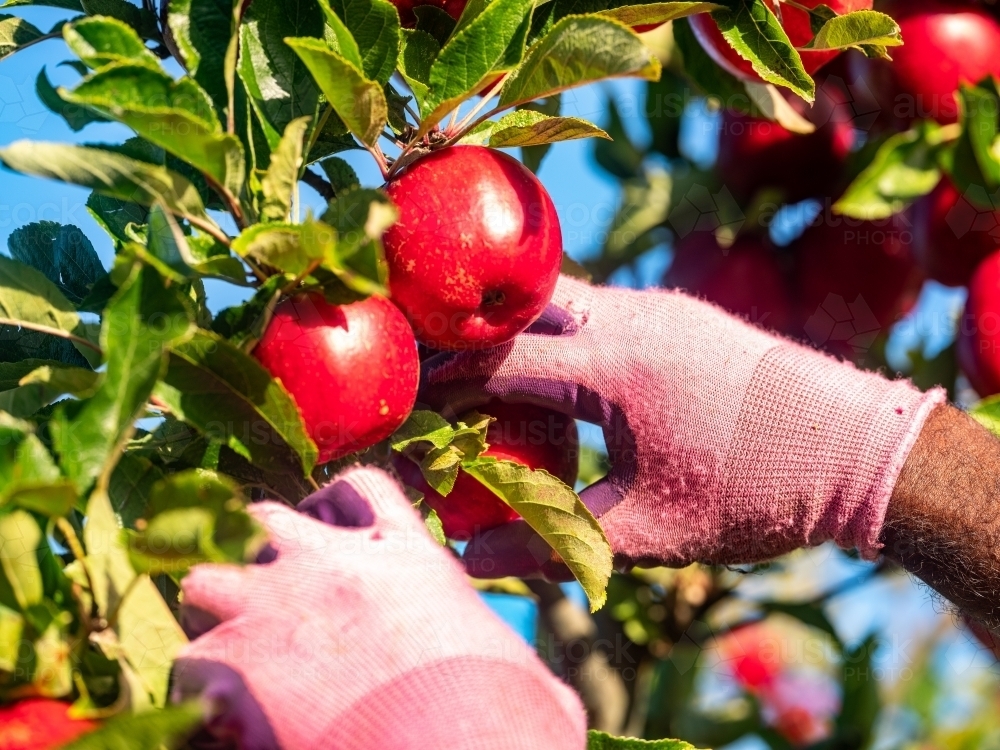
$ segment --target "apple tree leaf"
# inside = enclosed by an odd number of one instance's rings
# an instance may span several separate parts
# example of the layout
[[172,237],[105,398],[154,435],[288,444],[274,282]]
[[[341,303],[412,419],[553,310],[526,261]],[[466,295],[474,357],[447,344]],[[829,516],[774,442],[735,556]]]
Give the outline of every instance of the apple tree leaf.
[[384,92],[380,84],[365,77],[361,70],[349,60],[331,49],[324,41],[306,37],[285,39],[286,43],[299,57],[308,69],[330,105],[352,133],[364,143],[371,146],[375,144],[387,122],[388,108]]
[[400,24],[398,12],[393,4],[387,0],[329,0],[329,9],[342,20],[355,41],[360,54],[361,68],[366,77],[383,85],[388,82],[395,68],[400,47]]
[[301,117],[292,121],[287,125],[277,148],[272,152],[269,166],[261,182],[260,216],[262,221],[288,221],[292,200],[292,196],[297,184],[303,161],[303,140],[311,118]]
[[763,0],[734,0],[732,7],[714,11],[712,15],[722,35],[739,55],[751,63],[754,71],[766,81],[789,89],[811,103],[815,97],[815,83],[803,68],[801,57],[789,40],[780,22]]
[[940,134],[940,126],[925,120],[912,130],[891,135],[881,146],[868,166],[859,174],[834,206],[835,213],[869,221],[887,218],[901,211],[918,198],[931,192],[939,182],[942,174],[938,158],[943,147],[941,141],[934,138]]
[[215,105],[216,111],[221,114],[228,106],[227,75],[227,55],[234,33],[234,0],[171,0],[167,6],[166,21],[186,71],[207,93]]
[[160,750],[164,748],[180,748],[185,740],[199,728],[205,718],[204,707],[194,703],[168,706],[160,710],[135,713],[123,712],[112,717],[94,731],[90,732],[63,746],[63,750]]
[[529,49],[522,64],[510,75],[500,94],[500,106],[507,106],[549,97],[568,88],[615,77],[635,77],[656,81],[660,74],[660,64],[635,33],[616,21],[595,16],[569,16],[558,21],[546,35]]
[[975,202],[981,203],[983,208],[993,210],[992,202],[986,195],[1000,189],[1000,155],[996,150],[1000,128],[997,123],[1000,110],[1000,90],[995,79],[988,77],[974,86],[961,84],[957,93],[961,108],[961,133],[954,146],[950,175],[958,191],[980,199]]
[[813,39],[802,49],[813,50],[833,50],[875,45],[882,48],[903,45],[900,28],[896,21],[886,14],[871,10],[860,10],[831,18],[825,22],[815,34]]
[[533,146],[563,141],[592,137],[610,139],[609,135],[602,129],[583,119],[572,117],[553,117],[530,110],[519,110],[503,117],[496,121],[488,121],[464,138],[462,142],[486,145],[492,148],[503,148]]
[[598,730],[588,730],[588,737],[587,750],[698,750],[694,746],[684,741],[668,739],[654,740],[643,740],[634,738],[616,737]]
[[41,221],[21,226],[8,236],[8,248],[12,257],[41,271],[72,303],[80,303],[90,292],[94,285],[107,275],[91,242],[78,227],[50,221]]
[[0,59],[9,56],[23,46],[41,39],[44,35],[40,30],[30,23],[19,17],[6,14],[0,14]]
[[[709,2],[656,2],[643,5],[621,5],[598,11],[597,15],[611,18],[631,27],[664,23],[699,13],[716,10],[726,7],[720,4]],[[574,13],[582,13],[587,11],[580,9]]]
[[487,449],[486,432],[492,418],[473,412],[464,415],[454,426],[434,411],[415,410],[389,440],[395,452],[405,453],[419,464],[425,480],[439,493],[446,496],[453,488],[462,462],[475,460]]
[[612,551],[600,524],[574,491],[560,480],[542,469],[533,470],[524,465],[480,455],[477,459],[462,461],[462,470],[474,477],[517,512],[559,555],[580,583],[588,597],[592,611],[600,610],[606,599],[606,589],[613,567]]
[[96,69],[112,63],[130,63],[143,64],[155,69],[159,69],[159,62],[132,27],[112,17],[85,17],[63,26],[62,33],[67,46],[79,57],[84,64],[92,69]]
[[155,392],[176,417],[198,429],[209,438],[220,442],[264,469],[307,476],[314,466],[318,452],[316,446],[308,435],[300,414],[291,396],[256,360],[216,334],[200,330],[190,340],[173,347],[166,372]]

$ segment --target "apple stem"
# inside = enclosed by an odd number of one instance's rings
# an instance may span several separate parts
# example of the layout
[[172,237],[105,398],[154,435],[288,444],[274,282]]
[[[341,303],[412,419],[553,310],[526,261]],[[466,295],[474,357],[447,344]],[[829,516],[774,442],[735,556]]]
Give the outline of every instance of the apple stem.
[[322,259],[316,259],[311,262],[308,267],[304,270],[291,282],[281,290],[280,295],[283,296],[291,293],[300,283],[317,269],[321,265]]
[[[505,82],[506,76],[501,76],[494,84],[489,91],[482,95],[480,101],[461,121],[453,131],[453,124],[450,124],[446,132],[450,139],[449,145],[469,130],[468,125],[485,106],[494,97]],[[498,106],[474,123],[476,126],[481,121],[506,108]],[[457,110],[452,114],[457,114]]]
[[370,147],[366,145],[364,146],[376,161],[379,167],[384,180],[388,181],[389,173],[389,169],[385,157],[377,143]]

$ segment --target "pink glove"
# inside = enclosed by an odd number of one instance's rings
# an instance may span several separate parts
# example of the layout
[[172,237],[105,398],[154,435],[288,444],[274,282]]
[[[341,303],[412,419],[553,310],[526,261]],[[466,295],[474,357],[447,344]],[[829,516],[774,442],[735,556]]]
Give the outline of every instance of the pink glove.
[[[755,562],[832,539],[872,560],[880,550],[879,535],[896,478],[930,411],[946,399],[942,390],[922,394],[907,382],[887,380],[758,329],[706,303],[677,292],[597,288],[563,276],[548,311],[526,332],[512,342],[487,351],[437,355],[425,363],[420,401],[455,415],[495,397],[549,407],[602,426],[612,466],[610,477],[584,492],[582,499],[598,517],[620,562],[683,566],[695,561],[725,564]],[[521,520],[474,537],[463,556],[470,574],[486,577],[529,574],[546,566],[550,551]]]
[[245,749],[284,748],[288,750],[443,748],[498,750],[548,748],[582,750],[586,744],[586,720],[580,701],[538,659],[531,648],[493,615],[466,581],[460,565],[429,537],[418,515],[389,476],[373,468],[351,469],[299,505],[312,518],[274,503],[257,504],[250,512],[267,527],[276,560],[252,566],[199,565],[183,581],[185,624],[203,629],[207,622],[219,623],[188,645],[175,667],[174,700],[203,695],[218,709],[208,729],[214,739],[235,739]]

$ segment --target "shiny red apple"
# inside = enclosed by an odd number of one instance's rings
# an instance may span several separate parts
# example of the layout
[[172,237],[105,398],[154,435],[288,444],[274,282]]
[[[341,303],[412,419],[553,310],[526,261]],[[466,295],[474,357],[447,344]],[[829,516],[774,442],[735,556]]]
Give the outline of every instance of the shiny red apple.
[[789,283],[773,248],[769,247],[761,237],[739,237],[731,248],[721,248],[712,232],[695,232],[675,243],[673,263],[663,279],[664,286],[682,289],[708,300],[759,325],[781,332],[790,332],[794,319],[794,309],[789,293]]
[[6,706],[0,706],[0,750],[46,750],[58,748],[84,734],[98,728],[99,724],[92,721],[71,719],[68,714],[70,703],[51,699],[35,698],[23,700]]
[[856,141],[856,132],[841,87],[831,84],[818,87],[816,105],[810,109],[799,97],[789,96],[791,105],[817,126],[815,132],[806,135],[793,133],[777,123],[728,111],[723,112],[716,169],[724,185],[741,201],[748,201],[759,189],[768,188],[779,190],[783,201],[793,203],[812,197],[832,197],[844,179],[845,163]]
[[419,159],[391,181],[385,190],[399,209],[399,220],[383,235],[392,299],[408,318],[420,342],[437,349],[457,350],[492,347],[514,338],[541,314],[553,294],[563,257],[560,224],[552,200],[538,179],[516,159],[491,149],[475,146],[455,146],[436,151]]
[[961,286],[966,284],[980,262],[989,255],[1000,248],[1000,211],[984,210],[962,195],[948,178],[944,177],[935,190],[916,203],[913,210],[916,258],[928,277],[950,286]]
[[299,409],[310,435],[319,448],[319,464],[371,446],[387,437],[406,420],[415,402],[419,373],[419,364],[415,340],[407,321],[393,304],[383,297],[375,296],[346,305],[330,304],[320,294],[311,293],[293,297],[279,304],[253,355],[288,390]]
[[982,397],[1000,393],[1000,252],[995,252],[980,263],[969,282],[969,293],[964,312],[960,320],[957,341],[957,352],[959,364],[975,390]]
[[822,215],[818,224],[808,229],[792,246],[798,297],[800,331],[814,344],[846,358],[863,357],[878,338],[887,335],[892,324],[915,304],[923,278],[913,258],[913,232],[908,213],[884,221],[872,222],[849,221],[840,216]]
[[899,24],[905,44],[891,49],[892,62],[871,59],[858,55],[852,56],[852,68],[876,93],[882,105],[903,126],[916,119],[932,119],[944,124],[957,122],[959,111],[955,93],[961,83],[974,84],[989,75],[1000,75],[1000,23],[983,8],[972,3],[920,2],[907,1],[890,3],[885,9]]
[[[689,17],[691,28],[704,50],[717,64],[732,75],[747,81],[759,82],[763,80],[753,69],[751,63],[740,56],[724,38],[715,21],[709,13],[700,13]],[[782,2],[779,9],[781,23],[792,45],[799,48],[807,44],[813,37],[809,13],[786,2]],[[810,9],[824,4],[839,15],[872,8],[873,0],[800,0],[800,5]],[[814,73],[839,55],[840,51],[817,51],[799,50],[806,73]],[[774,0],[764,0],[771,9],[775,10]]]
[[[572,487],[576,479],[578,468],[578,440],[575,422],[571,417],[541,407],[524,404],[505,404],[499,401],[493,401],[477,411],[495,417],[487,432],[489,447],[485,455],[526,465],[533,469],[543,469]],[[394,463],[404,482],[422,493],[426,502],[440,517],[446,536],[456,539],[468,539],[476,532],[489,530],[520,517],[513,509],[472,476],[460,471],[453,489],[447,496],[440,495],[427,484],[418,466],[408,457],[397,455]]]

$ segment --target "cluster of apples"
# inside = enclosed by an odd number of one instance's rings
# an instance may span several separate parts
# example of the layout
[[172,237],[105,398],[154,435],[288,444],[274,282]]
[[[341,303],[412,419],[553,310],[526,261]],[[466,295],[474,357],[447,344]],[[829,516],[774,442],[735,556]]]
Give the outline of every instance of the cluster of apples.
[[[693,290],[731,310],[777,330],[810,339],[843,356],[855,356],[858,344],[869,344],[860,328],[858,338],[808,330],[832,293],[847,303],[863,298],[870,323],[847,322],[883,332],[912,306],[924,278],[952,286],[970,286],[969,301],[959,334],[958,357],[973,386],[983,395],[1000,392],[1000,211],[985,211],[974,205],[946,178],[927,196],[892,220],[859,223],[838,217],[829,210],[852,174],[849,160],[863,131],[871,138],[906,129],[922,118],[946,125],[956,122],[960,113],[956,93],[961,83],[974,84],[991,75],[1000,76],[1000,24],[996,7],[962,0],[892,0],[875,5],[899,22],[905,45],[891,49],[892,61],[871,59],[855,51],[833,60],[830,53],[801,52],[804,66],[817,80],[817,102],[811,109],[792,96],[791,104],[818,127],[810,136],[796,135],[776,124],[729,112],[723,114],[717,165],[720,180],[743,206],[764,190],[773,190],[789,205],[811,197],[823,203],[822,212],[803,236],[785,248],[775,248],[765,236],[746,231],[732,248],[721,247],[710,233],[694,233],[679,240],[666,284]],[[727,45],[708,14],[691,17],[692,27],[705,50],[725,69],[744,80],[760,81],[750,66]],[[779,3],[780,18],[793,43],[800,46],[811,37],[806,12],[792,4]],[[840,14],[872,7],[871,0],[824,3]],[[809,1],[798,5],[813,8],[821,3]]]
[[[392,180],[385,188],[400,216],[383,238],[389,274],[390,299],[378,296],[345,305],[330,304],[319,294],[294,296],[280,303],[253,354],[290,392],[318,449],[321,464],[363,449],[389,437],[405,420],[415,404],[420,368],[417,342],[432,350],[457,351],[490,348],[512,340],[541,314],[553,294],[562,260],[561,230],[554,204],[540,181],[517,160],[494,150],[476,146],[453,146],[425,155]],[[572,419],[494,404],[486,411],[500,420],[490,429],[488,455],[514,460],[574,481],[576,455],[569,440],[561,440],[557,450],[547,441],[528,440],[522,427],[535,420],[558,420],[563,437],[572,427]],[[433,492],[403,459],[400,470],[442,515],[446,532],[453,536],[496,525],[513,517],[511,510],[477,481],[462,481],[447,499]]]

